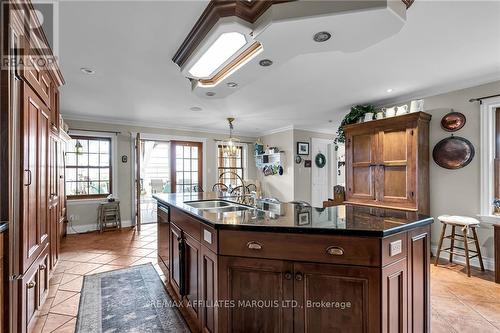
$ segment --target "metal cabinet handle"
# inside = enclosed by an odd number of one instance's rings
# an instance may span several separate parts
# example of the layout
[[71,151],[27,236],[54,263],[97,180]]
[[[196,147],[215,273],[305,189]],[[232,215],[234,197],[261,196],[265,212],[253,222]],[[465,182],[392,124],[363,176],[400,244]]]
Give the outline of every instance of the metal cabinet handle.
[[302,281],[303,277],[303,274],[299,272],[295,274],[295,279],[298,281]]
[[340,247],[336,246],[331,246],[326,249],[326,253],[329,255],[338,256],[342,256],[344,253],[344,249]]
[[292,278],[292,273],[288,271],[284,273],[284,278],[287,280],[291,280]]
[[27,284],[27,288],[30,289],[34,288],[36,286],[36,282],[32,281],[28,283]]
[[255,241],[251,241],[247,243],[247,248],[253,250],[260,250],[262,249],[262,245],[259,243]]
[[41,270],[45,270],[47,268],[46,265],[42,264],[39,266],[40,271]]

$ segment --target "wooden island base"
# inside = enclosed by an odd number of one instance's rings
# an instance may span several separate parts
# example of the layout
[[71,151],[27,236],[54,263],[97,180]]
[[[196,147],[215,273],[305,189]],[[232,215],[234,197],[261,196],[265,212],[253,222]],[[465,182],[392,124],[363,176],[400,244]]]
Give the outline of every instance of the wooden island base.
[[429,290],[430,225],[426,224],[384,237],[337,234],[285,233],[265,230],[218,229],[173,206],[159,202],[158,210],[159,228],[158,246],[159,262],[168,279],[168,284],[176,300],[182,302],[186,319],[193,331],[214,332],[430,332]]

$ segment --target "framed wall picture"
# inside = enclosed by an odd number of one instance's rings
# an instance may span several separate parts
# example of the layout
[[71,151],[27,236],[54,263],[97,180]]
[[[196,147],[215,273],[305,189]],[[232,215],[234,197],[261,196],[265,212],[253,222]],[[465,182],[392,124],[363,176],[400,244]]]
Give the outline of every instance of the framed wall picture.
[[299,212],[297,215],[297,225],[302,226],[311,224],[310,223],[310,211],[302,211],[304,212]]
[[297,142],[297,154],[300,155],[309,155],[309,143],[307,142]]
[[304,167],[309,168],[312,166],[312,161],[310,160],[304,160]]

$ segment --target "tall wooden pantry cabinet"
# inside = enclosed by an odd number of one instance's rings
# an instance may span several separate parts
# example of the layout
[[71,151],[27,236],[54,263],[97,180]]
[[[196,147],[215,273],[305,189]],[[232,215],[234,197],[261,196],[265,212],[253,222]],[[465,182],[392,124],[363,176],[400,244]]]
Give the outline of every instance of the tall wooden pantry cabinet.
[[2,190],[6,189],[1,199],[1,213],[8,221],[8,259],[2,273],[2,281],[9,281],[4,285],[6,290],[0,293],[8,306],[2,306],[2,323],[1,331],[28,332],[34,323],[38,311],[44,303],[49,291],[49,278],[58,260],[61,234],[66,219],[64,185],[64,159],[63,152],[67,136],[61,128],[61,118],[59,108],[59,88],[64,82],[55,57],[49,47],[44,47],[40,44],[49,45],[42,28],[34,28],[38,19],[33,6],[29,1],[12,1],[2,4],[2,40],[7,42],[2,46],[2,55],[10,60],[9,65],[1,68],[1,94],[7,98],[2,100],[2,108],[6,111],[1,120],[2,146],[9,148],[1,150],[2,170]]

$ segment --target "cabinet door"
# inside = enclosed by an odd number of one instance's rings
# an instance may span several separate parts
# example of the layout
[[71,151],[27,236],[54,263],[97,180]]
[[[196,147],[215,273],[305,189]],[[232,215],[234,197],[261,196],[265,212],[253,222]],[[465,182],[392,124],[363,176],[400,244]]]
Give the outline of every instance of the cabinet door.
[[380,298],[379,283],[380,279],[376,268],[356,267],[322,264],[294,263],[294,298],[298,303],[294,310],[294,332],[380,332],[380,305],[375,300]]
[[201,250],[201,244],[193,238],[186,234],[184,234],[184,246],[185,280],[184,278],[185,286],[184,291],[186,308],[194,320],[199,323],[201,322],[199,302],[201,298],[200,276]]
[[39,275],[38,294],[39,292],[38,301],[38,306],[42,307],[41,306],[45,301],[47,297],[49,289],[49,264],[50,260],[49,257],[48,248],[47,246],[45,253],[42,253],[42,257],[38,264]]
[[51,91],[51,79],[49,74],[47,71],[47,59],[39,55],[31,46],[26,37],[22,36],[21,38],[24,64],[21,69],[21,76],[29,83],[31,87],[40,97],[46,106],[50,107]]
[[158,206],[157,210],[158,226],[158,242],[157,246],[158,252],[158,257],[168,269],[170,265],[169,262],[169,247],[170,241],[169,232],[170,234],[169,228],[170,229],[168,212],[167,208],[162,206]]
[[59,234],[59,239],[66,234],[64,224],[66,221],[66,201],[65,178],[65,159],[66,145],[66,141],[62,140],[60,141],[59,158],[58,166],[59,168],[58,174],[59,184],[59,224],[58,228]]
[[181,230],[172,223],[170,226],[170,254],[169,258],[170,262],[170,284],[176,295],[179,299],[182,297],[183,291],[182,289],[183,285],[182,279],[184,278],[183,267],[183,243]]
[[346,138],[346,156],[348,157],[346,171],[348,174],[346,179],[348,180],[347,187],[346,199],[361,202],[370,203],[376,201],[375,184],[375,170],[377,143],[378,136],[373,132],[357,134],[348,134]]
[[218,292],[217,279],[217,255],[206,247],[202,245],[201,250],[201,273],[200,280],[202,305],[200,310],[202,323],[201,324],[202,332],[216,332],[218,324],[217,317],[218,319],[218,309],[214,306],[217,299]]
[[380,177],[378,177],[377,192],[378,200],[384,204],[389,206],[395,204],[399,207],[408,208],[416,208],[416,200],[415,196],[416,186],[416,157],[414,157],[416,144],[416,130],[409,128],[405,124],[399,128],[386,129],[379,132],[379,159]]
[[292,308],[293,296],[292,266],[290,262],[285,261],[222,256],[219,256],[218,286],[219,300],[234,300],[234,307],[231,305],[218,307],[220,332],[293,332],[293,312]]
[[21,220],[22,248],[22,257],[21,264],[23,271],[29,267],[40,253],[42,244],[48,238],[47,217],[47,207],[48,203],[47,198],[48,187],[47,180],[48,175],[47,168],[49,122],[47,109],[29,86],[26,84],[23,85],[22,144],[23,180],[22,203],[22,207],[23,211]]
[[30,325],[31,327],[36,320],[36,314],[38,309],[39,299],[38,285],[39,275],[38,265],[32,265],[30,269],[25,273],[23,277],[22,282],[19,286],[22,299],[19,303],[21,314],[21,319],[22,319],[19,323],[19,331],[24,333],[29,331]]

